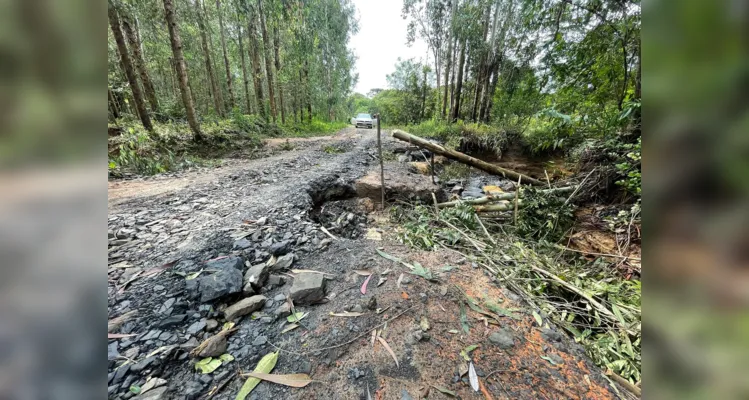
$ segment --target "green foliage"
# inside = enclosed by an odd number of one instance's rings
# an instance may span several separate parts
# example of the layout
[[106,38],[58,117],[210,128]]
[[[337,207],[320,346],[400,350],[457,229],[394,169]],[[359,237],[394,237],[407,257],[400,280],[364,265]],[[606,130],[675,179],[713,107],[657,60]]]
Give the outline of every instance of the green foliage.
[[[452,229],[440,227],[435,222],[434,208],[418,205],[411,209],[397,206],[390,208],[390,216],[392,220],[401,224],[401,228],[398,232],[399,239],[404,243],[416,248],[431,250],[439,243],[456,244],[460,239],[460,234]],[[465,205],[441,209],[439,213],[439,218],[473,230],[477,225],[475,211],[471,206]]]
[[624,187],[627,191],[637,196],[641,196],[642,177],[641,172],[641,138],[638,138],[636,143],[628,143],[620,144],[619,149],[621,152],[619,158],[620,162],[615,164],[617,170],[621,178],[616,181],[617,185]]
[[567,198],[551,193],[546,193],[532,187],[522,189],[522,207],[518,208],[517,233],[523,237],[546,240],[555,242],[561,239],[574,222],[574,206],[569,203],[565,204]]
[[578,143],[581,138],[579,134],[579,118],[561,113],[552,108],[542,110],[531,119],[522,135],[523,143],[529,151],[534,154],[545,153],[559,151],[572,147]]
[[168,146],[164,137],[155,139],[151,136],[141,127],[137,125],[126,130],[120,138],[121,142],[114,153],[110,155],[108,166],[110,173],[116,173],[127,171],[139,174],[150,175],[171,171],[181,170],[192,167],[209,165],[211,163],[194,156],[176,155]]
[[439,175],[440,180],[444,182],[454,179],[462,179],[460,180],[468,179],[471,173],[471,167],[465,164],[457,162],[452,162],[445,165]]
[[290,151],[295,149],[296,148],[287,138],[279,147],[279,149],[283,151]]
[[330,154],[337,154],[344,153],[345,149],[341,146],[335,145],[327,145],[322,148],[322,149],[325,153]]
[[455,123],[449,124],[443,121],[429,120],[416,125],[410,125],[405,128],[408,132],[418,136],[437,139],[442,142],[448,147],[455,149],[462,147],[474,147],[493,151],[500,155],[507,142],[507,133],[502,129],[490,125],[474,123],[467,123],[463,121],[458,121]]

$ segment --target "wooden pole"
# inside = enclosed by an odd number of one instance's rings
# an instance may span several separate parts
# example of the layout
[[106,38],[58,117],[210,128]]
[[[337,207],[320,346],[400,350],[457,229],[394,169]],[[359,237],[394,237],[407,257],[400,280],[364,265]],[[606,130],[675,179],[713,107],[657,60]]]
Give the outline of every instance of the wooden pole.
[[522,177],[523,182],[533,185],[542,186],[546,184],[532,177],[485,162],[457,151],[445,148],[439,144],[433,143],[421,138],[400,130],[393,130],[393,137],[444,156],[463,163],[477,168],[495,175],[500,175],[512,179],[518,179]]
[[381,182],[381,209],[384,210],[385,206],[385,190],[384,167],[384,163],[382,155],[381,131],[380,122],[380,113],[376,114],[377,122],[377,132],[378,154],[380,162]]

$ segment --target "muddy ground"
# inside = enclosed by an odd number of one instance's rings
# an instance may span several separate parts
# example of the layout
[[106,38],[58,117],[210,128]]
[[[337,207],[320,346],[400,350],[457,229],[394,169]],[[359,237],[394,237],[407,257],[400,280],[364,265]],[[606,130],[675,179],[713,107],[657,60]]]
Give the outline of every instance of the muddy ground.
[[[358,188],[355,181],[379,171],[375,131],[348,129],[330,138],[269,143],[269,157],[254,160],[228,159],[221,167],[152,178],[110,182],[109,219],[108,311],[110,320],[127,314],[133,316],[109,332],[122,336],[108,341],[109,374],[108,391],[109,399],[233,399],[246,378],[237,375],[252,370],[263,355],[276,351],[280,352],[274,374],[308,373],[315,381],[302,389],[265,382],[259,383],[248,399],[451,399],[435,387],[451,391],[462,399],[600,399],[617,397],[609,383],[575,343],[556,327],[540,327],[516,295],[498,285],[484,270],[454,252],[417,252],[398,243],[386,213],[360,195],[375,193],[370,186]],[[257,266],[267,266],[270,274],[249,290],[264,297],[255,311],[238,318],[222,352],[235,358],[208,374],[197,373],[190,353],[199,343],[223,330],[226,308],[251,295],[242,277],[228,293],[204,302],[204,280],[220,281],[218,266],[241,257],[233,277]],[[394,160],[386,163],[388,198],[402,200],[441,189],[426,176],[410,173],[408,165]],[[325,274],[324,299],[308,304],[299,300],[295,311],[308,313],[296,329],[282,333],[289,325],[286,307],[296,280],[308,279],[309,274],[297,270],[310,270]],[[435,282],[408,273],[407,267],[378,255],[377,248],[386,253],[425,266],[436,274]],[[471,387],[461,349],[478,344],[468,355],[486,392],[475,392]],[[465,306],[466,294],[480,305],[489,301],[510,312],[510,316],[483,314]],[[404,145],[385,134],[384,145],[387,154]],[[374,328],[398,359],[397,364],[380,340],[372,340]],[[373,274],[363,294],[364,270]],[[351,312],[362,315],[345,317],[330,315]]]

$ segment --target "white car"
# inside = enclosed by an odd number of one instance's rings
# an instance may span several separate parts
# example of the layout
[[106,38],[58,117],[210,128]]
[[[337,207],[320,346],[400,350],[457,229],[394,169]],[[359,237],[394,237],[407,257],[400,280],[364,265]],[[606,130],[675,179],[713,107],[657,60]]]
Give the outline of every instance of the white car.
[[353,124],[357,127],[355,128],[365,127],[370,129],[374,127],[376,120],[369,114],[363,113],[359,113],[353,120]]

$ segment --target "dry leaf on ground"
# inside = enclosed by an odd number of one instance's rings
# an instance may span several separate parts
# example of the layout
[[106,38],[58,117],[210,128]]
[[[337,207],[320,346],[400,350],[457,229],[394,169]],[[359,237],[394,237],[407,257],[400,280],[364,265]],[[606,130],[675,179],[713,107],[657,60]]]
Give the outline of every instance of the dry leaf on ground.
[[381,337],[376,337],[379,341],[390,355],[391,355],[395,362],[397,367],[399,367],[399,363],[397,357],[386,341]]
[[289,374],[281,375],[253,372],[242,375],[247,376],[287,386],[300,388],[306,386],[313,381],[311,379],[308,374]]

